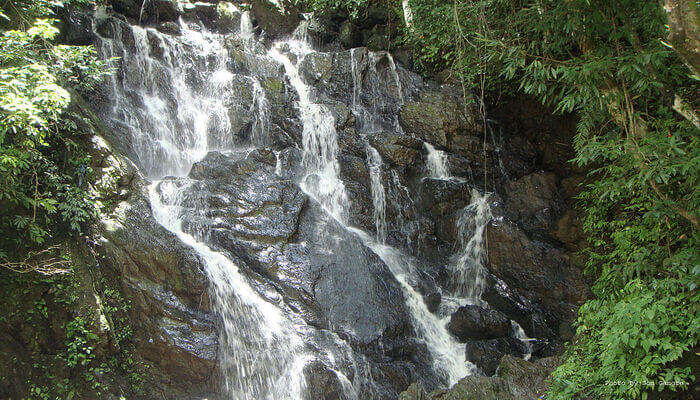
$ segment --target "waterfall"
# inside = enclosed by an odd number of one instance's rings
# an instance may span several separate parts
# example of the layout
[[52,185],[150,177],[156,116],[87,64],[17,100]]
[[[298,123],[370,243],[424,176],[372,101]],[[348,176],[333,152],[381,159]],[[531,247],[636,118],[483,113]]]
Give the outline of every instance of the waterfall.
[[523,359],[528,360],[531,358],[532,352],[532,339],[528,337],[521,326],[515,321],[511,320],[511,326],[513,334],[513,337],[521,341],[525,349],[525,353],[523,355]]
[[[298,332],[300,328],[276,306],[263,299],[254,289],[236,265],[224,254],[214,251],[198,238],[184,231],[182,215],[200,211],[185,208],[183,196],[186,188],[197,182],[184,178],[163,178],[167,176],[186,176],[194,162],[199,160],[210,150],[232,148],[231,127],[225,115],[224,99],[235,99],[237,95],[230,86],[233,75],[225,69],[226,52],[222,46],[223,38],[203,29],[193,30],[181,22],[182,37],[178,39],[136,26],[116,25],[115,38],[99,38],[99,48],[103,57],[121,56],[123,65],[119,80],[114,76],[112,83],[114,99],[111,118],[116,126],[125,126],[131,136],[133,149],[140,167],[154,181],[149,187],[149,197],[154,218],[202,258],[209,279],[214,311],[221,317],[219,356],[225,393],[228,398],[242,400],[275,399],[301,399],[306,385],[302,370],[312,358]],[[253,81],[254,105],[258,110],[256,142],[261,141],[266,128],[266,101],[257,81]],[[133,51],[123,45],[125,35],[133,35],[135,44]]]
[[424,146],[427,151],[427,166],[429,174],[429,177],[439,179],[447,180],[451,179],[450,175],[445,152],[437,149],[427,142],[424,142]]
[[[465,345],[457,342],[446,329],[447,320],[439,318],[428,310],[421,295],[412,287],[411,282],[417,275],[412,260],[397,249],[382,243],[385,226],[378,226],[379,240],[373,239],[365,232],[358,228],[349,226],[346,219],[348,204],[343,181],[338,177],[338,166],[335,158],[337,151],[337,135],[333,116],[324,106],[310,102],[310,89],[301,79],[298,68],[303,57],[309,54],[312,50],[308,44],[297,39],[291,39],[284,42],[276,43],[268,54],[284,66],[286,74],[299,96],[298,107],[303,124],[303,142],[304,158],[307,174],[300,185],[306,193],[317,201],[347,229],[355,234],[373,251],[382,259],[401,286],[412,319],[418,332],[418,337],[424,341],[432,357],[436,372],[440,373],[450,385],[474,371],[473,365],[466,360]],[[375,213],[383,222],[385,202],[378,169],[381,164],[381,158],[374,148],[369,147],[370,169],[376,167],[372,184]],[[395,64],[391,60],[392,70],[400,91],[401,88]],[[286,49],[295,56],[296,63],[292,62],[290,57],[282,53],[280,49]],[[353,70],[353,77],[357,73]]]
[[[194,163],[201,161],[209,151],[233,152],[249,146],[263,147],[270,144],[271,107],[261,84],[267,82],[261,77],[235,74],[227,68],[228,56],[224,36],[180,21],[181,36],[170,36],[154,30],[113,21],[113,34],[97,37],[98,50],[103,58],[121,57],[120,71],[110,81],[113,100],[109,116],[112,126],[128,137],[134,161],[150,180],[148,194],[154,219],[200,256],[210,283],[212,308],[221,321],[219,355],[225,397],[231,399],[300,399],[306,396],[305,368],[313,361],[319,361],[336,375],[345,399],[357,399],[363,386],[372,386],[372,372],[364,358],[355,354],[346,342],[333,333],[307,325],[283,304],[272,303],[228,254],[205,241],[208,226],[195,233],[185,225],[186,216],[198,216],[207,213],[206,205],[193,203],[185,195],[188,189],[195,190],[201,182],[187,177]],[[350,204],[344,183],[339,176],[338,140],[333,113],[328,106],[315,100],[311,89],[300,76],[299,67],[313,49],[298,33],[291,39],[273,44],[263,57],[280,64],[298,98],[296,105],[302,125],[301,162],[304,172],[298,183],[301,190],[320,205],[325,212],[358,238],[384,262],[398,283],[418,338],[426,344],[436,372],[450,385],[475,370],[465,357],[465,348],[446,329],[447,318],[429,312],[418,290],[419,276],[416,261],[399,250],[387,245],[387,194],[393,190],[410,195],[395,171],[384,166],[379,152],[369,144],[368,135],[390,128],[400,131],[396,115],[392,121],[362,104],[362,72],[359,68],[357,51],[352,50],[353,109],[363,130],[366,162],[369,170],[376,238],[350,225]],[[398,69],[389,53],[365,53],[374,67],[375,80],[379,80],[377,66],[381,60],[389,77],[394,101],[402,104],[404,93]],[[248,12],[242,12],[238,35],[246,51],[260,54],[261,44],[256,41]],[[230,110],[241,110],[248,118],[244,127],[233,125]],[[277,148],[275,170],[277,176],[284,176],[282,156]],[[251,135],[241,139],[241,132]]]
[[154,216],[159,223],[172,232],[184,243],[192,248],[203,259],[210,282],[214,308],[222,320],[222,330],[220,339],[219,356],[225,391],[231,399],[249,400],[266,399],[300,399],[304,390],[303,368],[311,357],[304,349],[304,344],[297,332],[296,328],[278,308],[263,299],[253,289],[234,263],[224,255],[215,251],[182,230],[181,214],[188,211],[181,206],[184,188],[174,181],[164,180],[152,183],[149,188],[149,196]]
[[453,385],[466,376],[474,373],[475,367],[466,360],[465,345],[457,341],[448,331],[446,327],[449,317],[441,318],[429,311],[421,295],[413,287],[411,282],[417,275],[416,268],[412,259],[393,247],[380,243],[372,238],[363,231],[355,228],[349,228],[354,232],[380,257],[389,268],[403,289],[406,302],[419,337],[424,340],[432,357],[434,366],[437,372],[443,375],[449,385]]
[[380,243],[385,243],[387,235],[386,208],[386,194],[382,182],[382,159],[376,149],[368,145],[367,148],[367,160],[369,168],[373,203],[374,210],[373,215],[374,216],[377,238]]
[[[291,84],[299,96],[297,105],[303,125],[302,141],[303,149],[303,163],[307,172],[300,185],[303,191],[315,199],[335,218],[342,223],[347,221],[348,200],[344,184],[338,176],[339,165],[336,157],[338,149],[334,118],[330,111],[324,105],[313,103],[310,99],[310,89],[301,79],[298,68],[304,57],[313,51],[309,44],[297,39],[291,39],[285,42],[276,43],[267,54],[272,58],[282,64]],[[279,50],[284,47],[295,56],[296,63]]]
[[459,252],[451,264],[453,275],[455,279],[455,295],[466,298],[471,304],[482,304],[481,296],[485,282],[485,269],[484,265],[486,254],[484,242],[486,227],[492,217],[488,200],[489,194],[480,194],[475,188],[471,196],[471,202],[460,213],[457,223],[459,243]]

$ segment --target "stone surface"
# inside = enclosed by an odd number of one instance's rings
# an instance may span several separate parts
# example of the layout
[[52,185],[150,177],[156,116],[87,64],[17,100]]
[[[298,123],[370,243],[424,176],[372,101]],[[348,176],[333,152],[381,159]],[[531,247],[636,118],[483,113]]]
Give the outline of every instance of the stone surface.
[[444,86],[434,89],[427,89],[422,92],[419,99],[404,104],[399,115],[399,121],[405,131],[440,148],[459,149],[465,148],[464,138],[478,134],[482,129],[473,110],[474,105],[469,105],[465,114],[465,103],[468,99],[463,99],[457,87]]
[[103,266],[113,270],[116,275],[121,277],[122,289],[132,304],[131,315],[138,336],[137,349],[140,355],[157,367],[164,385],[192,391],[206,391],[216,384],[212,380],[217,364],[217,336],[213,316],[208,313],[207,280],[199,259],[175,236],[156,223],[151,214],[150,205],[137,185],[131,197],[119,204],[109,218],[104,221],[101,231],[102,240],[99,244],[99,253],[104,256]]
[[488,377],[477,375],[472,375],[464,378],[449,390],[436,390],[427,395],[422,389],[414,385],[401,394],[400,399],[405,400],[540,400],[547,389],[547,377],[557,364],[557,360],[553,358],[543,359],[531,362],[505,355],[502,359],[498,369],[498,376]]
[[496,339],[467,341],[466,346],[466,352],[467,360],[475,364],[485,375],[490,376],[495,373],[503,356],[507,354],[516,357],[521,357],[526,351],[525,347],[521,341],[510,337],[501,337]]
[[306,366],[304,370],[305,377],[308,389],[304,398],[306,400],[349,400],[343,392],[342,384],[337,374],[329,369],[320,362],[315,362]]
[[506,316],[496,310],[471,305],[459,307],[451,316],[447,326],[448,330],[462,341],[466,341],[470,339],[490,339],[508,336],[510,329],[510,323]]
[[[547,324],[555,333],[558,329],[559,321],[571,321],[575,316],[575,310],[587,297],[587,288],[579,270],[572,265],[565,253],[549,244],[528,238],[526,234],[512,222],[505,219],[491,222],[487,228],[488,258],[487,266],[490,271],[525,298],[534,303],[540,305],[546,314]],[[528,334],[538,338],[543,332],[534,332],[537,324],[521,323]]]
[[507,197],[505,205],[510,214],[528,232],[544,233],[548,231],[560,213],[563,206],[563,200],[558,191],[555,173],[537,172],[525,176],[508,184],[505,189]]
[[251,5],[252,13],[258,24],[271,40],[291,33],[296,27],[301,20],[301,16],[292,3],[288,1],[284,1],[279,4],[283,4],[284,11],[282,11],[270,1],[266,0],[252,0]]

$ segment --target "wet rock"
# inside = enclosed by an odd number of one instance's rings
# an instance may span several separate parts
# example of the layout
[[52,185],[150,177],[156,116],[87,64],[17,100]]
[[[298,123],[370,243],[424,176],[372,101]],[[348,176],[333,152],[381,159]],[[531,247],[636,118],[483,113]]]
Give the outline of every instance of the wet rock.
[[217,15],[216,26],[221,33],[237,32],[241,25],[242,11],[229,2],[221,2],[217,7]]
[[345,21],[341,24],[338,38],[343,47],[347,49],[358,47],[362,45],[362,37],[359,30],[351,21]]
[[510,329],[510,323],[507,317],[499,311],[472,305],[468,305],[461,307],[451,315],[450,320],[447,326],[448,330],[462,341],[466,341],[470,339],[490,339],[508,336]]
[[347,91],[349,84],[346,73],[341,72],[338,68],[344,65],[348,67],[350,66],[349,52],[344,52],[340,53],[311,53],[304,57],[299,67],[299,71],[302,78],[308,85],[315,86],[324,89],[326,94],[333,96],[339,94],[343,91]]
[[374,135],[369,138],[371,144],[380,154],[385,161],[391,165],[403,168],[410,166],[416,163],[419,158],[420,154],[421,143],[418,141],[405,135],[396,134],[391,132],[382,133]]
[[177,0],[152,0],[151,3],[155,13],[155,19],[160,22],[173,21],[177,20],[181,13],[181,9],[180,8]]
[[556,177],[553,173],[537,172],[525,176],[508,184],[505,189],[507,197],[505,205],[507,210],[521,225],[526,231],[539,233],[547,232],[556,219],[562,209],[563,201],[559,194],[556,182]]
[[474,135],[482,130],[479,123],[475,105],[469,105],[465,114],[465,103],[469,99],[463,99],[458,88],[444,85],[439,88],[430,88],[421,92],[419,99],[405,103],[399,114],[399,122],[405,131],[421,139],[439,147],[451,149],[465,148],[461,141],[461,137]]
[[486,376],[492,376],[496,371],[502,357],[507,354],[516,357],[522,357],[526,350],[522,342],[516,339],[509,337],[503,337],[494,339],[471,341],[467,341],[466,346],[466,354],[467,360],[475,364]]
[[440,306],[442,298],[441,293],[434,291],[429,293],[424,296],[424,300],[429,311],[434,313],[437,312]]
[[118,23],[114,19],[110,18],[106,18],[97,20],[96,25],[96,31],[98,35],[104,38],[108,38],[110,39],[114,38],[115,26]]
[[92,27],[92,18],[86,13],[81,11],[75,7],[60,7],[58,12],[61,19],[61,42],[65,44],[82,46],[91,44],[95,38]]
[[137,0],[110,0],[110,3],[115,11],[128,17],[130,17],[138,20],[140,14],[141,8],[141,1]]
[[349,400],[343,391],[342,384],[338,375],[320,362],[314,362],[304,367],[304,375],[307,382],[307,389],[304,394],[304,400]]
[[180,27],[177,23],[170,21],[166,22],[164,22],[158,25],[157,29],[161,32],[173,35],[180,35],[181,31]]
[[402,392],[397,400],[426,400],[426,395],[424,391],[421,386],[416,383],[412,383],[404,392]]
[[183,17],[190,19],[198,19],[208,27],[212,29],[216,28],[216,22],[219,16],[217,9],[217,5],[213,3],[203,2],[188,3],[183,4]]
[[[587,289],[579,270],[572,266],[565,254],[560,250],[546,243],[530,239],[525,233],[512,222],[505,218],[491,221],[487,228],[488,258],[487,268],[496,276],[521,295],[540,307],[545,311],[547,322],[552,331],[557,331],[559,321],[574,319],[577,306],[583,302],[587,296]],[[527,324],[522,326],[530,337],[539,337],[532,331],[532,327]]]
[[252,0],[251,5],[252,13],[259,25],[269,38],[274,39],[290,34],[297,26],[301,20],[301,16],[298,11],[291,2],[286,1],[282,2],[284,11],[280,10],[278,7],[268,0]]
[[[342,331],[351,333],[353,341],[368,343],[383,337],[388,332],[400,332],[407,323],[404,305],[394,300],[402,297],[400,289],[393,283],[387,267],[353,235],[340,226],[302,193],[294,181],[275,173],[276,155],[267,149],[226,155],[211,152],[200,162],[193,166],[189,177],[199,182],[187,188],[185,207],[192,208],[205,204],[205,212],[189,213],[183,225],[184,229],[202,235],[209,244],[235,256],[249,273],[259,274],[266,281],[272,282],[279,287],[287,302],[294,304],[304,318],[315,325],[328,323]],[[185,184],[174,180],[173,185]]]
[[537,305],[526,298],[510,287],[503,281],[492,275],[488,275],[486,288],[481,297],[493,308],[503,313],[509,318],[521,325],[528,334],[534,337],[543,337],[547,338],[554,337],[555,327],[550,327],[544,316],[544,312]]
[[157,223],[153,218],[149,204],[142,189],[138,189],[127,201],[122,201],[110,216],[104,220],[100,230],[102,237],[98,251],[104,258],[101,265],[112,270],[121,279],[124,296],[131,301],[131,318],[137,337],[137,352],[157,368],[157,376],[168,377],[163,386],[178,388],[193,393],[211,388],[213,373],[217,366],[217,337],[213,317],[208,313],[207,282],[200,259],[176,237]]
[[489,377],[478,375],[472,375],[464,378],[451,388],[446,390],[437,390],[426,395],[421,388],[413,385],[406,391],[402,393],[400,399],[406,400],[534,400],[542,398],[548,387],[547,380],[548,376],[558,363],[557,359],[551,358],[543,359],[532,362],[513,357],[505,354],[501,360],[498,369],[498,376]]
[[457,242],[458,235],[457,222],[460,212],[465,206],[469,204],[471,196],[471,186],[466,182],[429,178],[425,178],[421,180],[420,194],[420,207],[422,212],[431,220],[435,222],[435,234],[437,238],[447,243],[453,244]]

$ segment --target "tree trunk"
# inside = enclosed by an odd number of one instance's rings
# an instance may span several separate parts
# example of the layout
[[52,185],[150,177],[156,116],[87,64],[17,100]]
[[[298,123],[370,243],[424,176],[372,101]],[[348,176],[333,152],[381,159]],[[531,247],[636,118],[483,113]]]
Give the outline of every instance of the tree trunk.
[[700,77],[700,24],[698,6],[695,0],[661,0],[667,14],[669,30],[668,42],[674,49],[696,77]]

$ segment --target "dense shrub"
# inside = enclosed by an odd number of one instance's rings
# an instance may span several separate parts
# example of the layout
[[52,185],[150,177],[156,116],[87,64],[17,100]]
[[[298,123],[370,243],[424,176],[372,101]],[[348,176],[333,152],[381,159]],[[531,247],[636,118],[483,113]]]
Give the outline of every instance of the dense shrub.
[[59,32],[53,20],[47,19],[53,8],[63,6],[62,2],[43,0],[39,1],[6,1],[1,10],[7,28],[0,33],[0,230],[4,233],[0,239],[0,263],[16,262],[29,252],[43,248],[61,236],[81,232],[82,226],[95,215],[96,201],[87,188],[91,179],[85,132],[79,132],[75,121],[65,112],[71,100],[70,90],[85,91],[93,87],[108,70],[103,62],[99,61],[92,47],[62,45],[54,42]]

